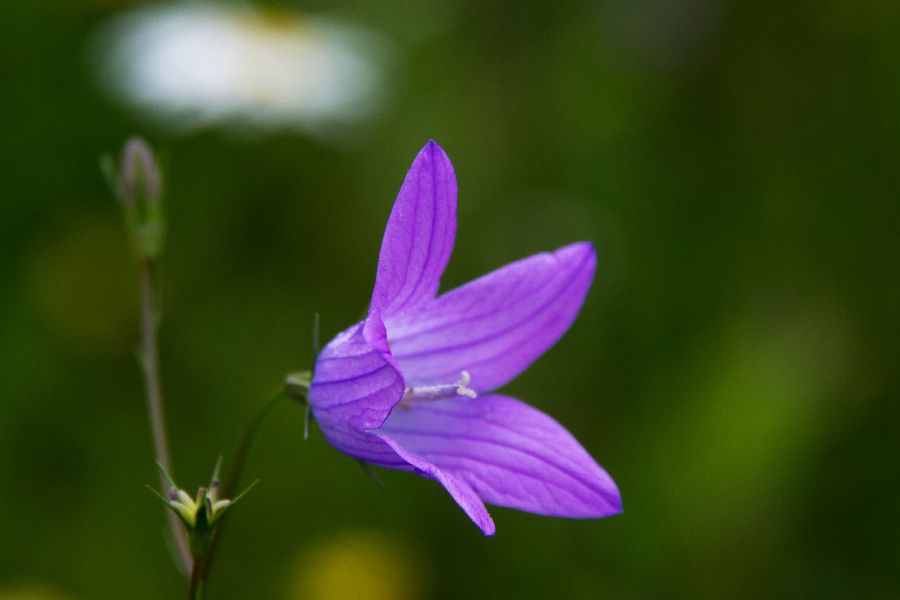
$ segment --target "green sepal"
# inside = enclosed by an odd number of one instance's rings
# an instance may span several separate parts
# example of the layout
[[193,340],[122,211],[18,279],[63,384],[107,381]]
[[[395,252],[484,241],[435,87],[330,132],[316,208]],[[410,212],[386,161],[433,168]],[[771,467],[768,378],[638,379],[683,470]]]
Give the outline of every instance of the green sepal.
[[373,470],[372,465],[360,459],[356,459],[356,460],[363,470],[372,480],[379,488],[385,489],[385,486],[381,480]]
[[306,370],[289,373],[285,378],[284,385],[285,391],[289,397],[303,404],[308,404],[308,394],[311,383],[312,373]]

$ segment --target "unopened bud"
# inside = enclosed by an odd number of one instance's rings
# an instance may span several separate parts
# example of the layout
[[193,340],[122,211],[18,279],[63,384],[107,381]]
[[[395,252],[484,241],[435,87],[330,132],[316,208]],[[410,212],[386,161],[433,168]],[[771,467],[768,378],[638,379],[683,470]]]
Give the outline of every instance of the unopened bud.
[[164,230],[162,204],[162,177],[158,162],[149,144],[140,137],[132,137],[126,143],[121,153],[118,167],[110,156],[101,158],[101,168],[113,193],[121,203],[129,232],[139,257],[150,260],[154,259],[161,253]]
[[122,202],[133,205],[141,201],[151,204],[159,202],[161,192],[159,166],[153,153],[146,141],[142,138],[136,136],[128,139],[122,151],[119,175],[122,187]]

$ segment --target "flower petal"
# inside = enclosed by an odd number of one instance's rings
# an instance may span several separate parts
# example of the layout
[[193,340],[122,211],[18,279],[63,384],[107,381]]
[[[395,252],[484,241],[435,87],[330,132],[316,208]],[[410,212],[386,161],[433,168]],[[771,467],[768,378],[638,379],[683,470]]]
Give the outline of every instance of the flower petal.
[[472,509],[471,499],[463,492],[451,489],[451,485],[465,484],[487,503],[514,508],[544,515],[582,518],[603,517],[621,512],[621,500],[616,485],[567,430],[549,416],[513,398],[497,395],[487,395],[473,399],[465,397],[428,403],[416,403],[410,409],[396,408],[377,433],[403,458],[419,470],[439,480],[477,523],[481,513]]
[[483,502],[475,491],[462,479],[448,472],[442,470],[426,460],[405,450],[398,442],[388,435],[380,434],[381,438],[402,458],[420,474],[437,481],[441,484],[475,524],[480,528],[485,535],[492,536],[495,532],[495,525]]
[[407,464],[376,436],[366,431],[379,427],[403,394],[404,386],[402,375],[387,349],[384,324],[376,310],[368,318],[339,334],[319,355],[309,393],[309,397],[314,416],[328,441],[339,450],[367,462],[397,468]]
[[542,253],[510,264],[445,294],[412,315],[399,315],[386,320],[391,350],[409,385],[435,384],[455,381],[463,369],[471,374],[471,387],[480,392],[497,388],[515,377],[557,341],[569,327],[578,313],[592,281],[597,258],[592,245],[582,242],[566,246],[552,253]]
[[415,307],[434,298],[437,292],[440,278],[449,260],[455,239],[457,190],[455,174],[450,160],[437,143],[430,140],[417,156],[408,172],[394,205],[385,232],[380,252],[376,280],[371,302],[371,307],[387,317]]

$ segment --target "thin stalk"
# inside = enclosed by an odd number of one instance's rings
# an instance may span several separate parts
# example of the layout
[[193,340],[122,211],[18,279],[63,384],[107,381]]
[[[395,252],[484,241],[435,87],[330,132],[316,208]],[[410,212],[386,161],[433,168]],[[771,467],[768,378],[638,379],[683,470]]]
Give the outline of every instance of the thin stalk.
[[[143,369],[146,397],[156,459],[169,473],[173,472],[166,434],[164,406],[159,369],[158,344],[158,331],[159,317],[156,302],[156,270],[154,260],[145,257],[141,260],[140,275],[141,341],[141,362]],[[187,577],[192,573],[193,563],[184,529],[174,513],[166,510],[169,524],[177,552],[181,570]],[[164,476],[160,473],[160,489],[167,491],[169,484]]]
[[[228,474],[223,483],[222,490],[222,498],[234,498],[248,456],[257,433],[263,421],[281,401],[286,395],[283,389],[279,389],[266,404],[262,406],[252,418],[244,431],[231,463]],[[228,520],[228,513],[221,517],[206,553],[193,570],[189,592],[189,600],[199,600],[208,580],[213,560]]]

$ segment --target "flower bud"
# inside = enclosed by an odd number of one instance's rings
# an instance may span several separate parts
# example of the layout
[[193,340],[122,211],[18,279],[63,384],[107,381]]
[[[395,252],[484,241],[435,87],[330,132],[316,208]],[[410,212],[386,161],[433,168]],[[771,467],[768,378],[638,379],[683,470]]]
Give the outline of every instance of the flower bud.
[[233,499],[222,498],[219,474],[221,463],[221,458],[217,463],[208,487],[200,486],[194,496],[177,486],[172,478],[162,465],[157,464],[170,486],[165,496],[148,486],[151,491],[160,498],[164,504],[178,516],[184,525],[189,535],[191,553],[195,561],[198,561],[205,555],[214,534],[216,526],[226,511],[245,495],[256,483],[251,484],[246,490]]
[[150,146],[141,137],[132,137],[126,143],[121,153],[118,167],[110,156],[106,156],[101,159],[101,168],[113,193],[121,203],[129,233],[139,258],[146,260],[153,260],[161,254],[163,240],[164,224],[162,205],[162,177],[158,162]]
[[127,208],[135,207],[144,202],[147,206],[160,203],[161,189],[161,178],[159,169],[155,156],[146,141],[136,136],[128,139],[122,151],[120,162],[120,181],[121,199]]

